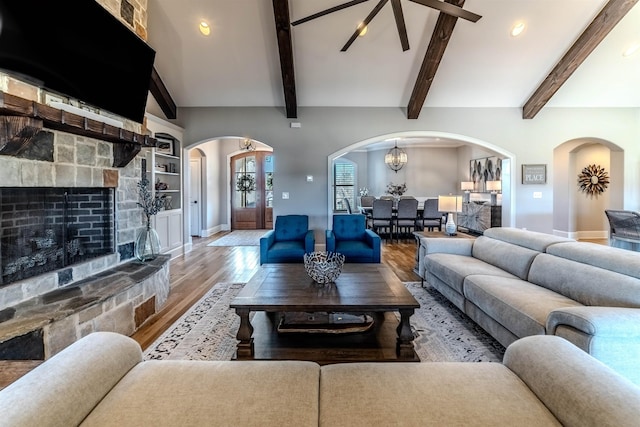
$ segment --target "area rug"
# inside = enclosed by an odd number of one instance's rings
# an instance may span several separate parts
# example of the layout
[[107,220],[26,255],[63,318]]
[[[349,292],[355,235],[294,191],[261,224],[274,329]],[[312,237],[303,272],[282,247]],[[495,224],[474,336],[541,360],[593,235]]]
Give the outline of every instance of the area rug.
[[207,246],[260,246],[260,239],[268,230],[262,230],[235,230],[216,240],[208,244]]
[[[502,346],[447,300],[438,292],[427,285],[423,288],[419,282],[404,283],[422,306],[411,318],[416,353],[422,362],[437,361],[485,362],[501,362],[505,350]],[[235,337],[239,324],[239,318],[228,305],[245,284],[238,283],[218,283],[151,345],[144,352],[145,359],[190,360],[230,360],[234,355],[237,342]]]

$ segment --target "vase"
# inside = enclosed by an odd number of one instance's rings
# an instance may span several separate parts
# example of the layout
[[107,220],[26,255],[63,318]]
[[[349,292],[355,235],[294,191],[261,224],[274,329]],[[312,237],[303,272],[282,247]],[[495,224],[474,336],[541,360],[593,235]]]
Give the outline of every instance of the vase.
[[146,227],[139,233],[135,243],[135,255],[140,261],[145,262],[153,260],[160,254],[160,244],[159,237],[154,228],[153,229],[148,221]]

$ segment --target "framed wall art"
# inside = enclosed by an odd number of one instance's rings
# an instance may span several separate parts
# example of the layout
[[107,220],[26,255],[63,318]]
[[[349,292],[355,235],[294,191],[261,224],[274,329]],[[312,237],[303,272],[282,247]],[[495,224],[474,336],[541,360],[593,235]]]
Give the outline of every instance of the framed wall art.
[[489,157],[474,159],[470,160],[470,164],[469,175],[470,179],[474,184],[474,192],[486,192],[486,181],[500,181],[502,172],[501,161],[498,157],[492,156],[494,157]]
[[546,184],[546,164],[522,164],[522,184]]
[[174,142],[172,139],[164,138],[156,136],[157,141],[157,145],[156,152],[159,153],[170,155],[174,156]]

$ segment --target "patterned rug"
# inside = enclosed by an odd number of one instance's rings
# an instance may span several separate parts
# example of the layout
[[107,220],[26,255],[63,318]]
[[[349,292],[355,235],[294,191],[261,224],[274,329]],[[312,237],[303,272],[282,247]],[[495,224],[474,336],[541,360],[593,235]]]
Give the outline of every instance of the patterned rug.
[[259,240],[268,230],[262,230],[235,230],[228,234],[208,244],[207,246],[260,246]]
[[[404,283],[422,307],[410,318],[415,337],[415,349],[422,362],[435,361],[489,362],[501,362],[505,349],[471,320],[435,290],[426,285],[422,288],[419,281]],[[235,337],[239,324],[239,318],[228,305],[245,284],[237,283],[219,283],[179,319],[145,351],[144,359],[230,360],[234,354],[237,341]]]

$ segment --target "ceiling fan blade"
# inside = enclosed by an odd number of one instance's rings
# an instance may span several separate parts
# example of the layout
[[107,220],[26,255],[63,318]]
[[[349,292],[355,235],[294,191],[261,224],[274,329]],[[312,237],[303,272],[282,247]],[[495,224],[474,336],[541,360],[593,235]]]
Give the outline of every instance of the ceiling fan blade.
[[362,28],[366,27],[381,9],[389,0],[380,0],[379,2],[358,28],[356,30],[340,51],[345,52],[357,38],[360,33]]
[[369,0],[353,0],[346,3],[327,9],[300,19],[291,23],[292,27],[309,21],[329,14],[367,1]]
[[464,19],[473,22],[477,22],[481,17],[481,16],[449,3],[437,0],[410,0],[410,1],[429,7],[436,9],[442,12],[455,17]]
[[398,32],[403,51],[409,50],[409,45],[406,27],[404,19],[403,12],[400,0],[391,0],[391,2]]

